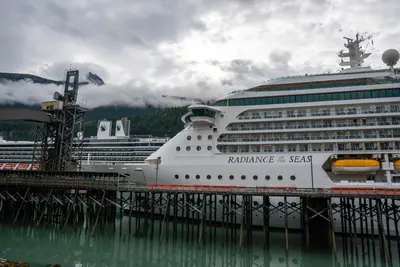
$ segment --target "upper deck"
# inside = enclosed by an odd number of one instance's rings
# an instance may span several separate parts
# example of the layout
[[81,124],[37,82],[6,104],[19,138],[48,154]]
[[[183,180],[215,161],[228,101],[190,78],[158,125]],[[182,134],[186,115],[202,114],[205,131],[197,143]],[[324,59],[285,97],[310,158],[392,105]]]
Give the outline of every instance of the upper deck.
[[[388,64],[389,68],[376,70],[369,67],[362,67],[364,59],[368,57],[371,53],[365,53],[360,44],[370,38],[361,37],[357,34],[355,39],[344,37],[347,41],[344,46],[350,51],[346,52],[341,51],[337,54],[341,60],[340,66],[351,66],[346,69],[342,68],[342,71],[335,73],[327,73],[311,75],[308,74],[296,76],[283,77],[272,79],[264,84],[244,90],[235,91],[217,100],[214,104],[216,106],[234,106],[297,103],[297,100],[287,101],[281,97],[288,96],[296,97],[298,95],[310,95],[306,101],[302,100],[299,102],[314,102],[314,95],[319,94],[333,93],[337,92],[371,90],[378,89],[400,89],[400,69],[393,68],[398,59],[396,59],[396,52],[387,53],[388,56],[383,57],[383,61]],[[336,99],[331,100],[345,100],[340,97]],[[344,62],[344,58],[350,58]],[[390,96],[398,96],[395,93]],[[361,98],[372,98],[367,96]],[[266,100],[265,97],[272,97]],[[330,97],[327,97],[329,102]]]

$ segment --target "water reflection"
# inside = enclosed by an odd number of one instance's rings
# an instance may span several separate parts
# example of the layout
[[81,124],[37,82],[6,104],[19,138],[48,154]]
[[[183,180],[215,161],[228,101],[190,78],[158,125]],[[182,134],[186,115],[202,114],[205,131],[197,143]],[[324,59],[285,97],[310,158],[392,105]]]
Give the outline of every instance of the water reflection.
[[[171,235],[172,226],[169,232],[169,240],[165,237],[160,241],[159,236],[155,234],[153,238],[136,235],[127,236],[127,222],[124,220],[122,234],[112,228],[107,230],[102,234],[98,231],[93,238],[83,228],[75,231],[71,228],[63,232],[49,228],[43,228],[15,226],[0,226],[0,256],[13,260],[21,260],[29,262],[33,266],[44,266],[49,263],[58,263],[64,266],[137,266],[141,267],[160,266],[196,266],[246,267],[248,266],[281,267],[320,266],[328,267],[351,266],[386,266],[380,262],[379,253],[379,248],[376,248],[376,261],[372,259],[372,250],[362,252],[360,240],[352,243],[353,247],[351,251],[349,241],[344,242],[341,237],[337,237],[337,257],[336,262],[331,251],[323,251],[313,248],[308,251],[302,245],[302,237],[300,233],[290,233],[289,250],[285,250],[285,234],[280,232],[274,232],[270,234],[270,249],[263,249],[262,232],[254,232],[251,245],[241,248],[238,244],[239,237],[234,242],[229,238],[226,243],[226,233],[220,229],[216,233],[216,238],[210,239],[209,232],[206,232],[204,244],[199,243],[196,231],[189,237],[178,230],[175,238]],[[397,253],[394,253],[395,262],[392,266],[398,266],[398,260]],[[369,248],[373,248],[373,244],[369,242]],[[154,229],[159,229],[158,224]],[[396,245],[392,242],[392,246]]]

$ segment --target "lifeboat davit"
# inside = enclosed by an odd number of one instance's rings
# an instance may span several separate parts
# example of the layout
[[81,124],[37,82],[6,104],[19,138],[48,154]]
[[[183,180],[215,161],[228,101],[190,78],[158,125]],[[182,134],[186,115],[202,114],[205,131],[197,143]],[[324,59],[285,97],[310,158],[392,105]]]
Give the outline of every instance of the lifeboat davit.
[[[332,163],[332,172],[336,174],[351,174],[372,173],[377,172],[380,168],[380,162],[376,160],[372,159],[344,159],[340,160],[337,160]],[[399,162],[399,171],[400,169],[400,160]]]
[[395,161],[394,162],[394,170],[396,173],[400,173],[400,159]]

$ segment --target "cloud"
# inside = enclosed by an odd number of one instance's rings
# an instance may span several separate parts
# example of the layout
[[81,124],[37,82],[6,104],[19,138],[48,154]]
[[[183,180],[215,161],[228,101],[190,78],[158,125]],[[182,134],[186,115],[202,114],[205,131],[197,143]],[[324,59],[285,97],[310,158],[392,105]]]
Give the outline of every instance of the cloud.
[[[400,26],[398,19],[400,4],[399,0],[365,0],[353,2],[346,1],[316,0],[297,1],[293,0],[205,0],[201,1],[189,0],[78,0],[66,1],[56,0],[28,1],[17,0],[0,2],[0,71],[30,73],[61,81],[68,66],[81,69],[81,78],[90,71],[99,75],[106,83],[105,87],[82,87],[82,96],[92,101],[93,105],[124,101],[135,104],[134,97],[170,102],[160,95],[173,95],[189,97],[219,97],[233,90],[255,86],[277,76],[293,75],[338,70],[336,52],[343,48],[343,36],[354,36],[356,32],[368,31],[374,35],[375,46],[369,45],[368,50],[372,49],[373,55],[366,61],[374,67],[385,67],[380,58],[383,51],[389,48],[400,49]],[[55,88],[21,83],[13,85],[0,86],[0,94],[3,100],[22,99],[26,101],[41,101],[50,98]]]
[[[115,85],[97,86],[91,84],[79,87],[78,94],[78,102],[82,107],[92,108],[107,105],[116,105],[120,104],[125,106],[142,107],[150,105],[156,107],[170,107],[191,104],[193,100],[189,97],[187,100],[181,99],[176,99],[172,97],[164,97],[160,94],[152,91],[148,88],[142,85],[141,81],[136,81],[128,84],[120,85]],[[8,85],[0,85],[0,92],[2,96],[0,104],[8,104],[17,102],[31,105],[47,101],[52,101],[54,92],[59,92],[62,94],[64,89],[62,86],[34,84],[25,82],[16,82]],[[198,99],[209,100],[199,94]]]

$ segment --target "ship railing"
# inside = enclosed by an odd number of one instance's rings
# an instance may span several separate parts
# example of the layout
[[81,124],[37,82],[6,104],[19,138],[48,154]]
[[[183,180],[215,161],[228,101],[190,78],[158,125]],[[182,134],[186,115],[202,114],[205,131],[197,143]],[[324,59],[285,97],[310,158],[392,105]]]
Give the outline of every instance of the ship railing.
[[293,186],[272,186],[252,187],[225,185],[193,185],[171,184],[149,184],[145,186],[148,190],[190,192],[204,192],[202,193],[211,192],[218,193],[223,192],[237,194],[244,194],[267,195],[273,196],[274,195],[280,196],[284,195],[289,196],[302,196],[307,195],[311,196],[328,197],[333,196],[337,197],[346,196],[357,196],[361,197],[376,196],[396,196],[400,198],[400,187],[396,187],[392,188],[386,187],[360,186],[334,186],[330,188],[300,188]]

